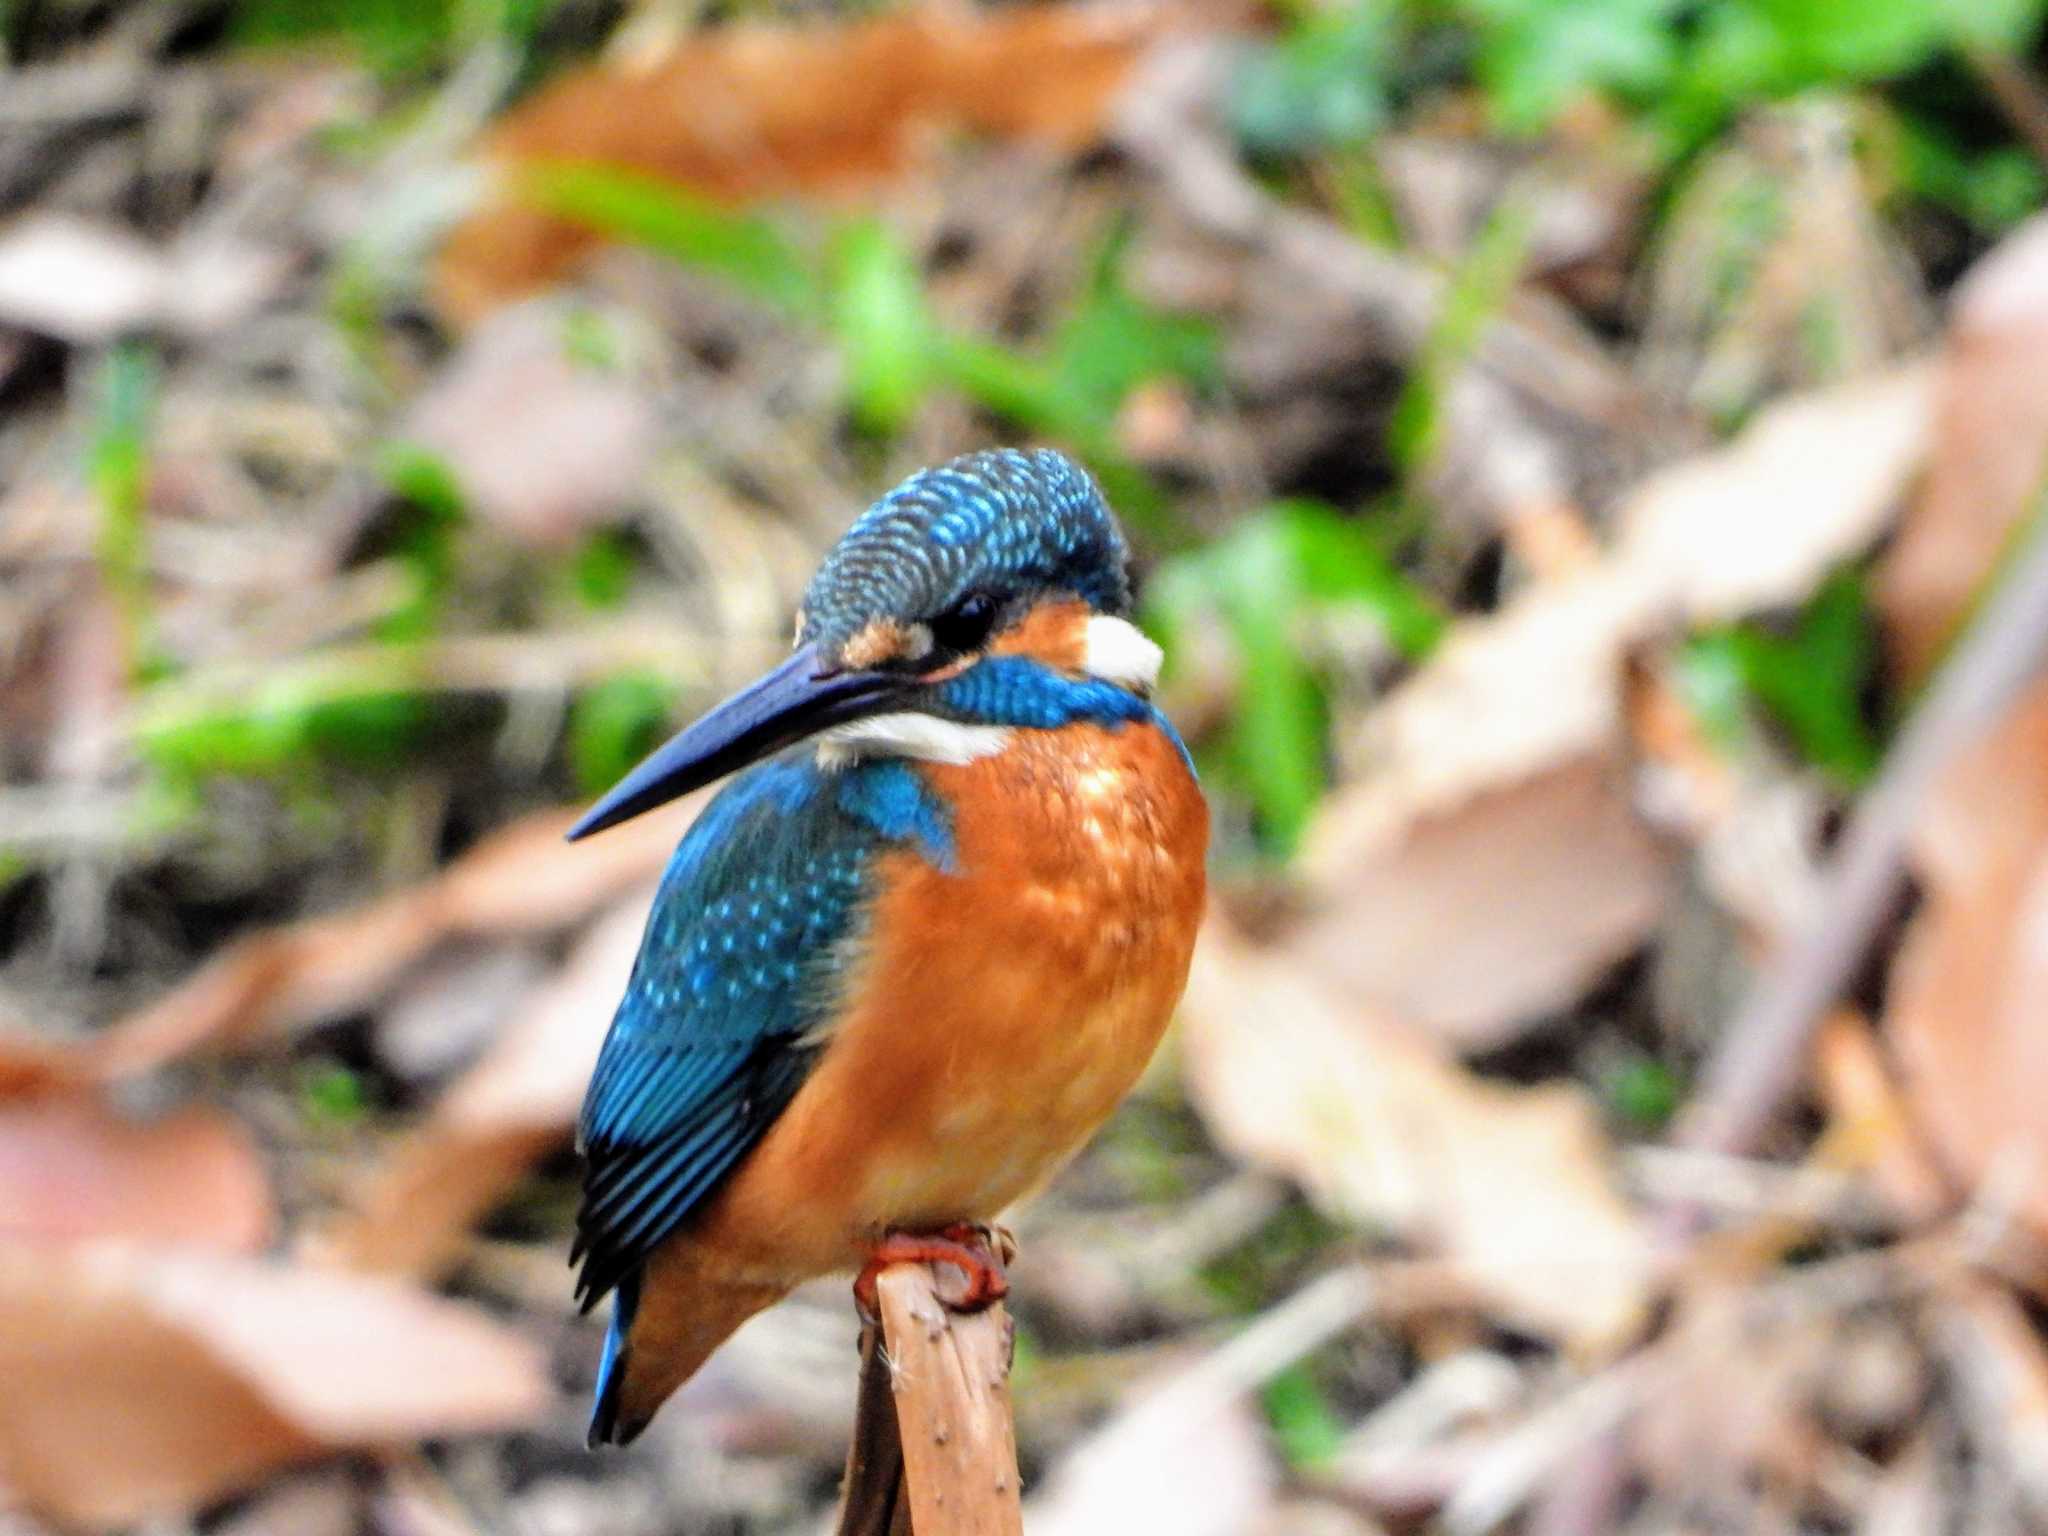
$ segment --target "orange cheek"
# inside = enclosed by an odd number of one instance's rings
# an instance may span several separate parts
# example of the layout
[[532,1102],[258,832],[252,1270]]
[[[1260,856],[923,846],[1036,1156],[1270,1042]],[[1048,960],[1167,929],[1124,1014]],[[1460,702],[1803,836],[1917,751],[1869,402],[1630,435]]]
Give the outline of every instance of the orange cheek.
[[1039,604],[997,638],[990,648],[991,654],[1026,655],[1049,666],[1075,672],[1082,670],[1086,654],[1086,635],[1090,609],[1080,600],[1059,600]]

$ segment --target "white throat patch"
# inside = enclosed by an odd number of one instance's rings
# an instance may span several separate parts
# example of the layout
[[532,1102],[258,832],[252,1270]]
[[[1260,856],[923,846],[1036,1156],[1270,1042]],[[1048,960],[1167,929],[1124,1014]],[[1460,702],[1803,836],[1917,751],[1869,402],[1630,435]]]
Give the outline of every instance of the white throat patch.
[[1095,614],[1086,623],[1083,668],[1091,676],[1147,693],[1156,684],[1163,659],[1163,651],[1133,625],[1121,618]]
[[959,766],[1002,751],[1012,738],[1008,727],[965,724],[915,712],[900,712],[871,717],[830,728],[817,738],[817,762],[826,769],[838,769],[865,757],[898,756]]

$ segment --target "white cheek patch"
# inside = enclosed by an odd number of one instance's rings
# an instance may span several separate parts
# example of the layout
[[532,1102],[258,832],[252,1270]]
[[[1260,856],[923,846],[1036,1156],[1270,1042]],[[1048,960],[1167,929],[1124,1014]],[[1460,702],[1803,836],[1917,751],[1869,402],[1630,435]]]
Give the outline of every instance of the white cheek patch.
[[1086,621],[1083,670],[1094,677],[1143,692],[1148,691],[1156,684],[1163,659],[1163,651],[1133,625],[1121,618],[1097,614]]
[[1009,727],[965,724],[914,712],[900,712],[871,717],[831,728],[818,737],[817,760],[823,768],[839,768],[864,757],[896,756],[959,766],[1002,751],[1012,738]]

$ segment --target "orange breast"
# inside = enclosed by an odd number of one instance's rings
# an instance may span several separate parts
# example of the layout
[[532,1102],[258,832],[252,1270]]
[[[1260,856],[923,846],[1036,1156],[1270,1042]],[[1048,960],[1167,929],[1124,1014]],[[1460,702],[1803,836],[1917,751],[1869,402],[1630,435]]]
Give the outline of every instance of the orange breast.
[[849,1266],[879,1229],[989,1218],[1046,1179],[1102,1122],[1144,1070],[1182,990],[1203,904],[1207,809],[1174,744],[1154,727],[1082,725],[1020,733],[1007,751],[964,766],[930,766],[932,784],[955,808],[956,873],[942,873],[911,853],[890,854],[869,932],[868,962],[850,992],[854,1002],[807,1083],[704,1218],[699,1238],[784,1279]]

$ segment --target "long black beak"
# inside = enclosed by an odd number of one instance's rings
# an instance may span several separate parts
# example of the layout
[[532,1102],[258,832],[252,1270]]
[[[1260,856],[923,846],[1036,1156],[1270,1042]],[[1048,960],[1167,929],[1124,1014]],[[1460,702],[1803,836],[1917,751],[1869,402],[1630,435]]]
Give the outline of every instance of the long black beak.
[[830,670],[812,647],[806,646],[777,668],[710,711],[639,763],[571,828],[566,837],[572,841],[606,829],[692,791],[828,727],[887,711],[914,681],[896,673]]

